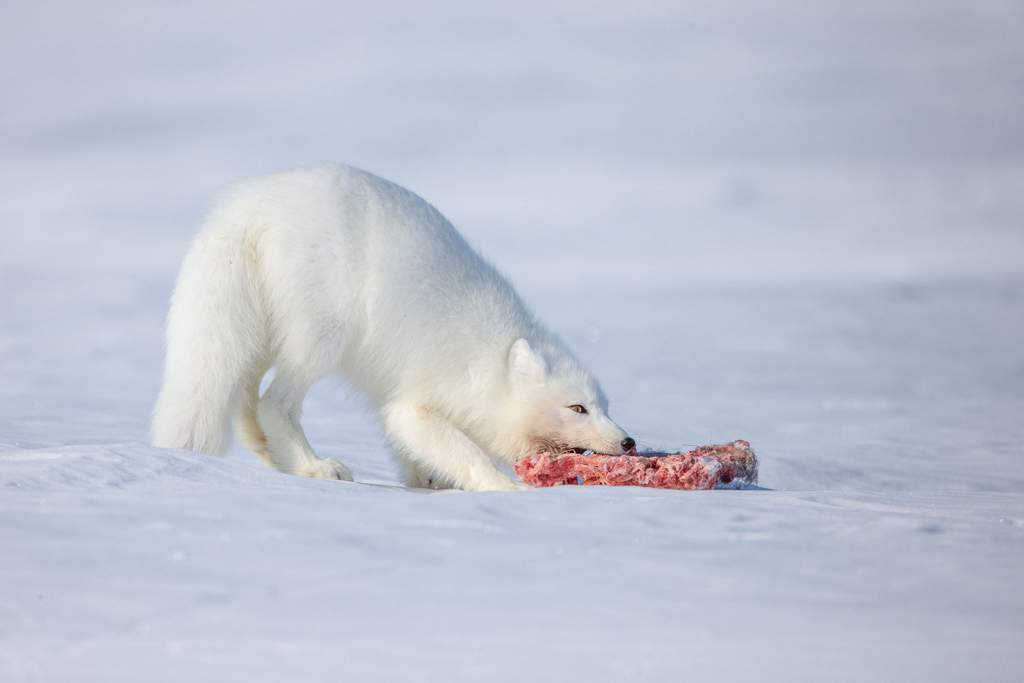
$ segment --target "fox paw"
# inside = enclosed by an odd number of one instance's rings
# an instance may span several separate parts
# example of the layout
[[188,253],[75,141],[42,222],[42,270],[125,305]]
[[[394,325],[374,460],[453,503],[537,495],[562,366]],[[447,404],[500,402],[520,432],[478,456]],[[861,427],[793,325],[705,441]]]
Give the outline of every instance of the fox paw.
[[308,463],[299,474],[308,477],[334,480],[349,481],[353,481],[353,476],[349,468],[339,461],[332,458],[321,458]]
[[464,487],[465,491],[476,491],[483,492],[485,491],[496,492],[519,491],[528,490],[532,487],[512,480],[506,477],[501,478],[494,478],[482,481],[474,482]]

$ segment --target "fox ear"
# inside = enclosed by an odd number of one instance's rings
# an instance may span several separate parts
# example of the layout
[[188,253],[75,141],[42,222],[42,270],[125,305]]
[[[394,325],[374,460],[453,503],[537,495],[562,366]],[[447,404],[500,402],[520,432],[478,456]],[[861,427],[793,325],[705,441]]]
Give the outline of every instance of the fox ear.
[[513,343],[509,351],[508,362],[509,377],[513,380],[529,380],[538,381],[543,380],[546,374],[546,365],[543,358],[532,349],[526,339],[520,338]]

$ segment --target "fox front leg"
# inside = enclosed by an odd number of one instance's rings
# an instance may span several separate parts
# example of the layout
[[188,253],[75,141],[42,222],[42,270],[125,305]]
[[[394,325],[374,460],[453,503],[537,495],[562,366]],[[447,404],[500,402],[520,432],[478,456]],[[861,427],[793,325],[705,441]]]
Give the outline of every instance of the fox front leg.
[[418,405],[398,404],[389,406],[384,411],[384,425],[389,437],[402,456],[414,462],[420,469],[436,473],[456,487],[466,491],[510,491],[528,488],[516,482],[498,469],[487,455],[464,433],[438,414]]

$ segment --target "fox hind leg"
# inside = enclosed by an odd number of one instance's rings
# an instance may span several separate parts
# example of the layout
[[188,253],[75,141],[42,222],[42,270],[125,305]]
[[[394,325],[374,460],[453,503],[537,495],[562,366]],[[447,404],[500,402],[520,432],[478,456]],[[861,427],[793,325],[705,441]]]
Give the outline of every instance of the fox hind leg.
[[[256,407],[256,423],[262,432],[266,446],[262,453],[255,451],[270,461],[273,466],[286,473],[318,478],[353,481],[352,473],[344,464],[334,459],[319,457],[308,442],[301,425],[302,402],[312,383],[301,379],[300,375],[279,367],[276,375],[265,393],[258,400]],[[258,435],[251,432],[255,444],[259,445]]]
[[267,438],[259,422],[258,411],[261,381],[267,370],[266,365],[262,363],[245,378],[241,391],[240,411],[236,419],[236,433],[241,443],[249,450],[255,454],[268,465],[275,466],[274,460],[270,454]]

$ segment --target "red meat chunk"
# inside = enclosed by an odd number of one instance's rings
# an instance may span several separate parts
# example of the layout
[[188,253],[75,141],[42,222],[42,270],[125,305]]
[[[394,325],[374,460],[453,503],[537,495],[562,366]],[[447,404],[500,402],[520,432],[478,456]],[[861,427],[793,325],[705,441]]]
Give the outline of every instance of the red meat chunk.
[[558,454],[542,453],[522,459],[515,466],[516,473],[525,483],[539,487],[548,487],[566,484],[579,485],[634,486],[661,488],[703,490],[754,484],[757,480],[757,459],[748,441],[738,440],[727,444],[702,446],[691,451],[667,454],[653,453],[618,455],[564,453]]

